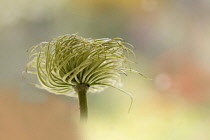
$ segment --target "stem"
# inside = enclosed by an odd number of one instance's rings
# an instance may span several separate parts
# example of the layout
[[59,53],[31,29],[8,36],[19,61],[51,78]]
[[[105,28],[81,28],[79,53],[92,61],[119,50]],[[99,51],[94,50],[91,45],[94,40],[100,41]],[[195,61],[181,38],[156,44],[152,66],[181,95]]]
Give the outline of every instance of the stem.
[[79,101],[80,111],[80,121],[85,122],[87,121],[88,117],[88,112],[87,97],[87,91],[89,87],[89,85],[87,84],[79,84],[74,87],[75,90],[78,94]]

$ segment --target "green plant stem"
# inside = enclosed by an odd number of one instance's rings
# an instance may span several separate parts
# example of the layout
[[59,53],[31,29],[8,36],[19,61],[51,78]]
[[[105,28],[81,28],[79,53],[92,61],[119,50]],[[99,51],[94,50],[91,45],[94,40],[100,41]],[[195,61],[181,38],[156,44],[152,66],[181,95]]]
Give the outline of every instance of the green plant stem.
[[86,84],[79,84],[74,87],[75,90],[78,94],[79,101],[80,111],[80,119],[82,122],[86,122],[88,118],[88,112],[87,97],[87,93],[89,86]]

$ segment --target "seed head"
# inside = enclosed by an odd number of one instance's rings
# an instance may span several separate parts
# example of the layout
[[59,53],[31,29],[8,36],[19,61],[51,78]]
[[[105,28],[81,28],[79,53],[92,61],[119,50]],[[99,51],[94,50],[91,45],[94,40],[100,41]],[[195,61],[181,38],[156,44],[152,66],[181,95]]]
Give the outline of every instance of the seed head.
[[82,38],[76,34],[71,35],[66,35],[58,37],[53,39],[49,42],[43,42],[35,46],[30,49],[30,61],[27,65],[26,72],[36,74],[41,85],[36,84],[37,87],[41,88],[53,93],[58,94],[63,94],[71,96],[76,96],[75,92],[74,87],[80,84],[85,84],[89,87],[88,92],[95,92],[100,91],[107,87],[115,87],[115,84],[120,82],[120,74],[126,74],[126,70],[137,72],[128,68],[127,64],[131,62],[128,58],[129,54],[134,52],[125,45],[133,46],[129,44],[124,42],[119,38],[112,39],[106,38],[98,39]]

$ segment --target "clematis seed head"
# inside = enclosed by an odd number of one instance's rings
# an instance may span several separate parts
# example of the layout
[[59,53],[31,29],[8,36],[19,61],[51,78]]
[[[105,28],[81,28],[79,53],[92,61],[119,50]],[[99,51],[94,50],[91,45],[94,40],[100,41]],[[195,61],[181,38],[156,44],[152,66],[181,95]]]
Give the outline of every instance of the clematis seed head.
[[111,39],[107,38],[97,39],[85,38],[81,37],[76,34],[71,35],[66,35],[55,38],[48,42],[43,42],[37,45],[32,47],[29,51],[29,55],[30,61],[26,67],[26,72],[35,74],[38,78],[40,85],[36,84],[37,87],[44,89],[52,93],[58,94],[62,94],[70,96],[77,96],[74,87],[81,84],[86,84],[88,87],[88,92],[95,92],[100,91],[108,87],[114,87],[116,83],[119,83],[121,74],[126,74],[127,70],[137,72],[130,69],[127,64],[131,62],[128,58],[130,53],[134,54],[132,50],[126,46],[133,46],[124,42],[119,38]]

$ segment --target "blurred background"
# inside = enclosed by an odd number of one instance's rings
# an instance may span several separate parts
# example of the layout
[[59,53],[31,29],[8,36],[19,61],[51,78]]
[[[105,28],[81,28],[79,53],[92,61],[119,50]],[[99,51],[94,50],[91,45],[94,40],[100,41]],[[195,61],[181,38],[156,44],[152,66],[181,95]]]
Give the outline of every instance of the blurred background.
[[[210,0],[90,0],[81,0],[77,1],[69,0],[0,0],[0,84],[0,140],[101,140],[205,140],[210,140],[210,70],[210,25]],[[137,55],[136,61],[138,66],[134,66],[134,68],[153,80],[149,80],[135,74],[129,73],[128,76],[122,76],[123,89],[132,94],[134,98],[134,102],[130,113],[127,112],[129,107],[130,101],[126,95],[114,89],[107,89],[99,94],[89,94],[89,121],[86,127],[79,126],[79,108],[77,99],[64,96],[54,95],[29,85],[37,78],[34,75],[22,74],[28,61],[28,48],[41,42],[66,34],[73,34],[77,33],[81,36],[89,38],[109,38],[120,37],[124,39],[135,46],[134,50]]]

